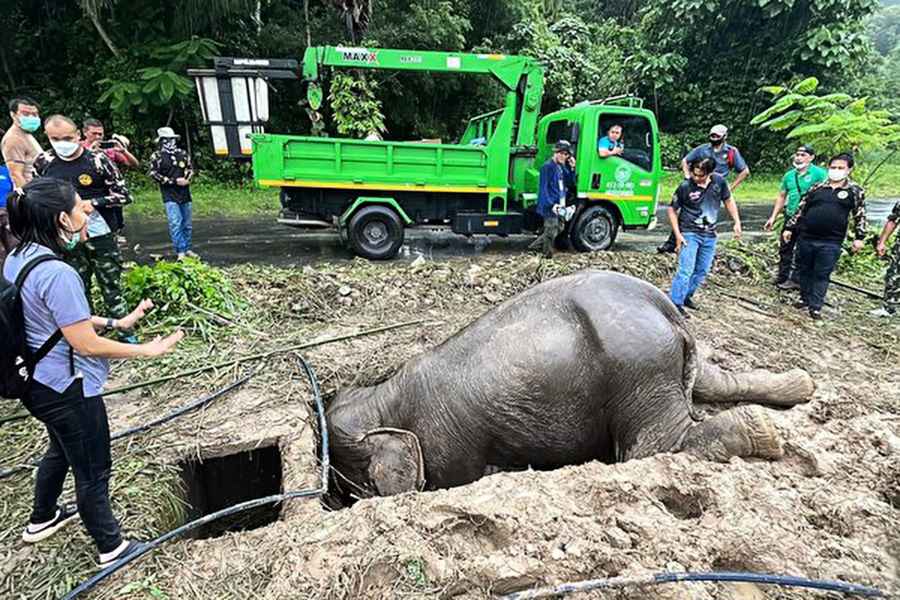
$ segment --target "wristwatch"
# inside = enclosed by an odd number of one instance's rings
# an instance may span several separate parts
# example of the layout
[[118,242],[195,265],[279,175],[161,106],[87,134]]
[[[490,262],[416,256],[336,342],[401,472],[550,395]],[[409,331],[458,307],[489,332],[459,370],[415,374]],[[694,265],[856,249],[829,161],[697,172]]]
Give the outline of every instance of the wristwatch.
[[107,318],[105,326],[105,331],[115,330],[115,320],[111,318]]

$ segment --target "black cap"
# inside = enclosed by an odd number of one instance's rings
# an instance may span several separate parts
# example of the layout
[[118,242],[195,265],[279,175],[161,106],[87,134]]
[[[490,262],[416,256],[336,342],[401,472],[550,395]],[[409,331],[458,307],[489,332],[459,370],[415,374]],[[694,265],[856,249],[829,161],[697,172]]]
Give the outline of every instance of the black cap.
[[572,153],[572,145],[566,140],[560,140],[556,142],[554,148],[554,152],[565,152],[571,155]]
[[798,152],[804,152],[812,156],[815,156],[816,154],[813,148],[809,145],[804,144],[799,146],[798,146],[796,150]]

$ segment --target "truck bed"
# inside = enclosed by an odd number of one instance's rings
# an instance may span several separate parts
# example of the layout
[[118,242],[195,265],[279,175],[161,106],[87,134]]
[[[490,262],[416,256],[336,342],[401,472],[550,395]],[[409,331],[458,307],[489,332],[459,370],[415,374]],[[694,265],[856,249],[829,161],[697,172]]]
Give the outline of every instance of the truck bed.
[[252,153],[254,175],[259,184],[266,187],[306,187],[313,188],[414,191],[504,193],[499,189],[489,187],[488,159],[486,150],[482,147],[445,144],[385,141],[368,141],[348,139],[266,134],[253,135],[254,148]]

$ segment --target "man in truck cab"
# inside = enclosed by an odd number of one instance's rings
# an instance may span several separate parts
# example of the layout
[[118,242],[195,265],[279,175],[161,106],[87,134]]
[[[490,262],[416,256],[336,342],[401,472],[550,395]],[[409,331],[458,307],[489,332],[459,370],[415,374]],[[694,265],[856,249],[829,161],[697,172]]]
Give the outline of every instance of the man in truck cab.
[[555,144],[553,154],[540,169],[538,191],[537,214],[543,218],[543,230],[540,236],[529,246],[528,250],[541,250],[545,258],[552,258],[555,239],[563,229],[565,220],[568,216],[565,205],[568,187],[574,184],[575,174],[575,161],[572,155],[572,146],[567,140],[560,140]]
[[618,124],[614,124],[608,130],[606,136],[601,137],[598,141],[598,155],[602,158],[621,155],[624,151],[624,145],[622,141],[623,127]]

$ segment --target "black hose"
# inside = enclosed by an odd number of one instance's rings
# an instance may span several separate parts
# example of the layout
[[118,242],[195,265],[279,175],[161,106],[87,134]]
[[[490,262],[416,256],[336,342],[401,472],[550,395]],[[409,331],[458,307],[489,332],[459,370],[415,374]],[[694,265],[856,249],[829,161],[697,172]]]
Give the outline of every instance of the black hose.
[[866,597],[887,597],[886,593],[874,588],[840,581],[809,579],[800,577],[747,572],[685,572],[681,573],[664,572],[655,574],[606,578],[567,583],[553,586],[522,591],[502,596],[499,600],[526,600],[553,597],[573,593],[585,592],[598,589],[609,589],[691,581],[718,582],[741,582],[806,588],[837,592],[847,595],[856,595]]
[[[170,421],[189,412],[206,406],[224,395],[241,386],[251,379],[256,371],[207,396],[185,405],[158,419],[142,425],[118,432],[111,436],[110,442],[139,433]],[[0,469],[0,479],[4,479],[21,472],[36,467],[40,464],[40,459],[32,459],[26,463],[12,467]]]
[[327,493],[330,461],[328,450],[328,435],[324,408],[318,383],[314,372],[302,356],[298,354],[297,357],[311,385],[321,433],[321,482],[319,487],[312,489],[288,492],[247,501],[202,517],[178,527],[147,543],[140,549],[109,566],[75,588],[63,597],[62,600],[71,600],[92,589],[102,581],[132,562],[168,541],[183,534],[221,518],[246,510],[269,504],[276,504],[291,499],[320,497]]

